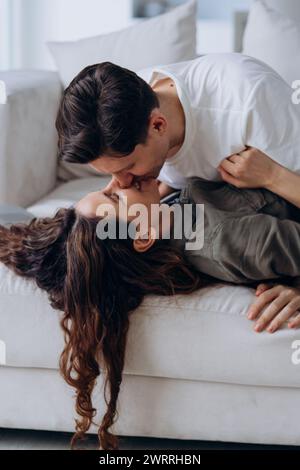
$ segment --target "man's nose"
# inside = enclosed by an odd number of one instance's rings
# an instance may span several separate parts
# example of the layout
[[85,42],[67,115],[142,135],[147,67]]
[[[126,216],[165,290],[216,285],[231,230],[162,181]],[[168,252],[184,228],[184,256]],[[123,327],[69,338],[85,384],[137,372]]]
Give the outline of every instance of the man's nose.
[[124,189],[130,187],[132,184],[134,179],[134,175],[128,174],[124,174],[122,175],[115,175],[115,178],[118,182],[121,189]]

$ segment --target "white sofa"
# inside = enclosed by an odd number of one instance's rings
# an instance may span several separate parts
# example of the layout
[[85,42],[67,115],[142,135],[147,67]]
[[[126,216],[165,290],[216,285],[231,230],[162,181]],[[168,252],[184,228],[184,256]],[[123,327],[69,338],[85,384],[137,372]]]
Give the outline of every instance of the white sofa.
[[[292,363],[293,343],[300,338],[300,331],[290,331],[285,327],[273,335],[266,333],[257,334],[252,329],[252,324],[246,317],[246,312],[255,295],[252,288],[220,284],[216,287],[207,288],[187,297],[161,298],[153,296],[146,299],[141,307],[132,314],[124,374],[119,403],[120,417],[113,430],[120,435],[151,436],[172,438],[300,445],[299,421],[300,397],[300,366]],[[58,359],[64,343],[59,324],[59,313],[50,307],[46,295],[32,283],[16,276],[0,264],[0,339],[6,344],[6,364],[0,367],[0,427],[70,431],[74,430],[73,390],[65,384],[58,371]],[[52,215],[58,207],[70,205],[88,191],[101,187],[106,183],[107,177],[94,177],[74,180],[67,183],[57,183],[54,178],[56,166],[55,137],[49,124],[49,115],[54,109],[60,94],[59,80],[54,72],[24,72],[3,73],[12,100],[21,94],[25,110],[29,108],[35,92],[49,96],[49,102],[38,113],[28,115],[36,138],[30,147],[29,140],[23,145],[28,157],[27,165],[46,167],[41,186],[37,188],[27,183],[25,169],[21,163],[10,176],[6,202],[26,205],[31,212],[38,216]],[[104,410],[101,376],[95,395],[100,417]],[[35,192],[47,192],[32,204]],[[19,188],[17,193],[9,191],[15,184]]]
[[[252,323],[246,317],[247,308],[254,299],[254,290],[250,288],[222,284],[196,292],[188,297],[180,296],[165,298],[151,296],[132,314],[123,380],[118,404],[119,418],[112,430],[120,436],[140,436],[252,443],[300,445],[300,364],[293,359],[300,344],[300,330],[290,331],[286,326],[274,334],[253,332]],[[63,346],[63,337],[59,325],[60,313],[51,308],[46,295],[31,282],[16,276],[4,266],[0,266],[0,350],[6,348],[5,363],[0,366],[0,427],[74,432],[74,392],[61,377],[58,370],[58,359]],[[5,115],[5,121],[10,127],[9,139],[15,139],[18,151],[8,155],[5,151],[6,142],[0,142],[0,201],[25,206],[36,216],[52,215],[58,207],[70,205],[88,191],[104,186],[108,178],[100,176],[73,180],[63,184],[57,178],[56,136],[53,124],[61,92],[60,80],[55,72],[1,72],[0,77],[6,84],[6,95],[10,99],[9,116]],[[94,396],[99,421],[105,409],[101,375]],[[0,106],[0,126],[4,124],[4,115],[7,111],[3,96]]]

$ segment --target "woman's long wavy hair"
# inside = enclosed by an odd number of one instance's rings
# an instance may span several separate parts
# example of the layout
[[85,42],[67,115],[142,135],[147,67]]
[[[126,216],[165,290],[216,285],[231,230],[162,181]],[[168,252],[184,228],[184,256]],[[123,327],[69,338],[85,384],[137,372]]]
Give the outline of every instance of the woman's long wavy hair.
[[0,261],[13,270],[18,275],[35,280],[38,286],[47,292],[52,307],[62,312],[61,325],[64,332],[65,346],[60,358],[60,371],[67,383],[76,389],[76,411],[79,416],[76,420],[75,433],[71,441],[71,446],[74,450],[76,442],[82,440],[90,427],[96,414],[91,395],[101,370],[105,375],[104,396],[107,409],[98,430],[100,449],[118,449],[118,437],[108,431],[118,415],[117,401],[122,379],[127,334],[129,326],[129,314],[140,305],[144,297],[148,294],[163,295],[188,294],[210,283],[209,279],[199,275],[189,264],[180,251],[170,246],[166,240],[157,240],[148,252],[139,253],[134,250],[132,238],[100,240],[97,235],[97,225],[99,218],[88,218],[76,212],[75,208],[59,209],[54,217],[35,218],[26,224],[16,224],[9,227],[0,226]]

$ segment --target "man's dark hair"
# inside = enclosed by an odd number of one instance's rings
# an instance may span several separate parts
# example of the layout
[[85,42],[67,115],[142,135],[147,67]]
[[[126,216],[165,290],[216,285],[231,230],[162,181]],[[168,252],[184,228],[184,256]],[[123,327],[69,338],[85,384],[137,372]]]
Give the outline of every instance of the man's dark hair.
[[75,77],[64,91],[55,123],[59,138],[58,143],[59,157],[64,161],[76,163],[89,163],[104,154],[111,155],[126,156],[133,152],[136,145],[145,143],[147,139],[149,119],[152,109],[159,106],[158,98],[148,83],[141,78],[134,72],[110,62],[105,62],[98,64],[92,65],[85,68]]

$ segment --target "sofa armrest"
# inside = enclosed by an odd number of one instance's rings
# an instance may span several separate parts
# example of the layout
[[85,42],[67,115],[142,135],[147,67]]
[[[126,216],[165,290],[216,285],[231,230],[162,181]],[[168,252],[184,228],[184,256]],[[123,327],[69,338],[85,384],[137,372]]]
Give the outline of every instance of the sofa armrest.
[[16,204],[25,207],[35,202],[54,188],[57,174],[57,133],[55,127],[55,120],[62,91],[62,87],[57,73],[48,71],[24,70],[20,71],[6,71],[0,72],[0,203]]

